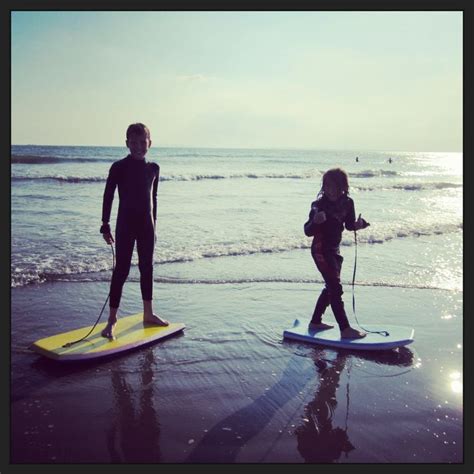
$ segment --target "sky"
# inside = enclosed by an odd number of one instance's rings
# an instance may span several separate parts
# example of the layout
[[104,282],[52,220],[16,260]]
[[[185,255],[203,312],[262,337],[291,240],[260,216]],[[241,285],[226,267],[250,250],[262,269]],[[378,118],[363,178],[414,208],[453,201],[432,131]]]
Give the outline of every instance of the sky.
[[309,12],[118,12],[14,11],[11,15],[11,88],[12,144],[124,146],[126,128],[130,123],[143,122],[150,128],[154,146],[419,151],[462,152],[462,11],[416,12],[313,11]]

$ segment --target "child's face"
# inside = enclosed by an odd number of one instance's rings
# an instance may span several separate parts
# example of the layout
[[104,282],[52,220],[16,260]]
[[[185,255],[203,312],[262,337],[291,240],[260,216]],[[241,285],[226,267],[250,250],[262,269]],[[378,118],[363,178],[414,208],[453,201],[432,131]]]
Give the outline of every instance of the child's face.
[[126,141],[126,146],[128,147],[133,158],[142,159],[144,158],[147,152],[151,145],[151,140],[144,134],[142,135],[131,135]]
[[330,179],[326,179],[324,183],[323,188],[324,193],[328,198],[331,201],[335,201],[339,199],[343,194],[342,190],[338,189],[337,185]]

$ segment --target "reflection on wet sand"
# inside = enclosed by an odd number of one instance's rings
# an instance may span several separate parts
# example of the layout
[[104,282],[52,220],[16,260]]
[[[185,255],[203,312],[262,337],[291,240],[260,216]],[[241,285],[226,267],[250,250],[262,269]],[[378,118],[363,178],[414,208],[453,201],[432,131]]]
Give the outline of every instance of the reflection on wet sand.
[[[397,351],[385,351],[378,353],[361,353],[356,356],[352,353],[344,351],[338,351],[334,360],[331,361],[325,358],[325,351],[321,349],[315,349],[314,356],[315,365],[320,376],[314,398],[305,406],[302,424],[296,428],[295,432],[298,441],[297,448],[306,463],[332,463],[338,460],[343,452],[347,456],[350,451],[356,449],[349,439],[348,430],[349,405],[350,399],[349,391],[350,369],[354,358],[362,358],[376,363],[407,367],[413,366],[413,354],[408,348],[401,348]],[[346,398],[347,403],[344,429],[338,426],[333,426],[333,419],[337,404],[336,392],[339,387],[341,375],[349,360]]]
[[[107,443],[112,463],[157,463],[161,461],[161,455],[159,443],[160,429],[157,413],[154,407],[154,400],[159,401],[159,397],[154,393],[153,375],[154,357],[152,350],[145,352],[142,366],[139,371],[140,384],[131,384],[126,380],[127,376],[136,377],[135,373],[125,373],[120,370],[120,366],[112,371],[112,386],[114,393],[115,405],[111,414],[111,425],[107,433]],[[138,402],[133,400],[138,396]]]
[[[30,381],[36,392],[62,380],[62,386],[68,385],[72,387],[83,386],[96,378],[99,385],[95,396],[100,398],[96,403],[104,410],[99,420],[90,420],[89,424],[78,423],[82,427],[87,426],[89,430],[81,432],[83,454],[77,454],[78,450],[71,454],[63,445],[63,439],[71,439],[78,427],[73,424],[72,428],[56,439],[50,437],[50,432],[36,420],[22,419],[25,429],[16,431],[23,432],[33,423],[41,427],[48,435],[43,444],[51,443],[36,452],[30,448],[32,459],[48,460],[52,459],[58,462],[89,462],[90,453],[94,452],[100,462],[125,463],[157,463],[162,462],[159,440],[160,436],[160,427],[157,411],[154,404],[159,403],[160,399],[157,389],[157,382],[152,378],[156,368],[153,350],[149,350],[137,355],[139,362],[131,362],[131,358],[125,358],[121,355],[109,357],[110,367],[110,376],[97,378],[97,372],[103,369],[104,361],[87,361],[71,363],[60,362],[38,357],[31,365]],[[12,459],[26,459],[24,438],[13,439],[12,448]],[[89,410],[94,411],[98,407],[85,407],[81,399],[77,398],[81,415],[67,414],[66,418],[74,423],[78,416],[87,417]],[[24,383],[21,392],[16,383],[15,402],[31,399],[31,389]],[[105,441],[105,450],[96,454],[103,441]],[[54,453],[55,458],[47,457],[49,452]],[[57,415],[61,417],[60,407]],[[65,423],[53,423],[60,426]]]
[[355,448],[348,439],[347,428],[333,427],[333,416],[337,405],[336,392],[339,386],[340,376],[346,364],[347,356],[338,352],[334,363],[329,364],[321,359],[315,359],[316,366],[320,376],[320,381],[313,400],[305,406],[303,422],[295,431],[298,440],[297,449],[306,462],[328,463],[336,461],[343,452],[347,453]]
[[[365,359],[374,363],[408,367],[412,366],[413,354],[408,348],[402,348],[398,351],[381,352],[377,354],[360,352],[356,355],[348,351],[328,351],[336,356],[334,361],[325,359],[325,350],[315,349],[313,357],[320,379],[314,397],[304,408],[303,423],[295,431],[298,443],[298,450],[306,462],[327,463],[336,461],[343,452],[347,453],[355,448],[349,440],[347,424],[349,405],[347,409],[345,428],[333,427],[333,417],[337,404],[336,396],[341,374],[349,361],[354,358]],[[314,368],[304,369],[299,356],[293,356],[276,384],[250,404],[244,407],[217,423],[199,442],[189,456],[186,462],[203,463],[231,463],[235,461],[241,449],[251,439],[261,432],[280,408],[299,394],[314,376]],[[264,461],[277,442],[276,440],[260,461]]]
[[[402,348],[398,351],[367,353],[315,348],[311,348],[303,356],[295,354],[288,360],[279,380],[259,397],[220,421],[204,435],[184,462],[231,463],[237,461],[245,445],[252,446],[252,440],[268,426],[272,420],[275,427],[275,440],[265,445],[252,447],[257,462],[271,462],[272,458],[288,440],[278,433],[288,434],[288,426],[292,423],[298,451],[304,461],[310,463],[326,463],[337,462],[343,453],[347,455],[358,448],[350,440],[350,386],[351,367],[363,361],[369,362],[372,369],[378,365],[387,365],[402,368],[384,377],[395,377],[414,369],[414,355],[408,348]],[[108,411],[100,416],[107,418],[99,423],[101,432],[92,434],[92,438],[83,440],[85,448],[96,440],[105,440],[105,450],[100,454],[100,458],[113,463],[156,463],[163,462],[160,446],[160,426],[156,404],[160,402],[159,386],[152,376],[157,371],[153,353],[150,349],[139,356],[139,360],[113,364],[106,379],[110,381],[111,393],[102,387],[103,400],[97,402]],[[34,364],[39,384],[42,380],[44,385],[63,377],[74,383],[81,383],[81,374],[89,379],[91,371],[101,366],[95,364],[64,366],[40,359]],[[344,410],[344,422],[337,423],[335,416],[338,403],[337,393],[340,387],[339,400],[347,400],[339,408],[339,416]],[[19,440],[13,444],[13,457],[20,460],[22,446]],[[292,400],[296,409],[288,420],[288,411],[283,407]],[[308,356],[314,363],[308,365]],[[61,442],[54,448],[59,450]]]

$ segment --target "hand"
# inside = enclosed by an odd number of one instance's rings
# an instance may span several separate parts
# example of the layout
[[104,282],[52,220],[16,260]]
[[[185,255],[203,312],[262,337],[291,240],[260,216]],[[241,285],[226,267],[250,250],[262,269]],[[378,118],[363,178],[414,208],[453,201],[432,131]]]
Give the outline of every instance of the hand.
[[113,237],[111,233],[104,233],[103,235],[102,233],[104,240],[105,240],[107,244],[111,245],[114,241]]
[[313,216],[313,222],[316,224],[320,224],[326,221],[326,215],[324,211],[319,211],[321,212],[316,212]]
[[355,223],[355,230],[358,230],[363,229],[369,226],[370,224],[362,218],[360,213],[357,220]]

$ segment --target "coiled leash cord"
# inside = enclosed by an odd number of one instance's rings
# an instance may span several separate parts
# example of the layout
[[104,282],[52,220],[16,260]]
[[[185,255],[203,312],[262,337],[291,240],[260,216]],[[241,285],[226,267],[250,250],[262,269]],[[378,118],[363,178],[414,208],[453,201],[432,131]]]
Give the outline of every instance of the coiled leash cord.
[[[62,346],[66,348],[71,346],[87,338],[93,331],[97,325],[103,313],[105,307],[109,299],[110,295],[110,289],[109,292],[98,318],[96,322],[92,328],[87,335],[78,340],[66,343]],[[112,251],[113,263],[112,272],[114,271],[115,267],[115,254],[113,246],[113,244],[110,244],[111,249]]]
[[380,334],[386,337],[389,336],[389,332],[384,330],[380,331],[372,331],[365,328],[360,324],[357,318],[355,307],[355,290],[354,288],[356,271],[357,261],[357,233],[355,229],[354,231],[355,247],[355,257],[353,274],[352,283],[352,299],[353,313],[356,321],[359,327],[368,333]]

